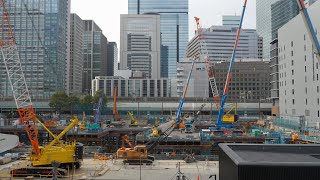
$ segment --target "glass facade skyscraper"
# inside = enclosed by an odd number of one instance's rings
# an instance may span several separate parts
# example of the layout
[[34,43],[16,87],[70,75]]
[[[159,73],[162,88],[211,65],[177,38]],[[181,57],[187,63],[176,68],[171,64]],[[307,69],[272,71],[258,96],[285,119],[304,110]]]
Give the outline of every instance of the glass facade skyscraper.
[[163,77],[176,78],[177,62],[183,61],[183,60],[188,41],[188,0],[132,0],[128,0],[128,13],[131,14],[156,13],[160,14],[160,21],[161,43],[161,76]]
[[107,47],[108,43],[107,39],[103,34],[101,28],[92,20],[84,20],[84,24],[83,49],[84,58],[83,63],[83,75],[82,92],[87,94],[91,93],[92,88],[91,87],[91,83],[93,79],[97,76],[106,76],[107,74]]
[[256,21],[257,31],[258,35],[262,37],[263,39],[263,58],[269,59],[270,55],[270,44],[272,40],[271,19],[271,5],[274,3],[280,1],[278,0],[257,0],[256,3]]
[[[29,90],[33,99],[39,99],[48,98],[57,91],[65,91],[66,61],[69,55],[69,47],[68,43],[69,33],[70,0],[7,0],[6,5],[9,12],[11,24],[12,25],[22,65]],[[0,61],[0,96],[7,97],[12,97],[11,87],[7,77],[6,71],[4,66],[2,58]]]

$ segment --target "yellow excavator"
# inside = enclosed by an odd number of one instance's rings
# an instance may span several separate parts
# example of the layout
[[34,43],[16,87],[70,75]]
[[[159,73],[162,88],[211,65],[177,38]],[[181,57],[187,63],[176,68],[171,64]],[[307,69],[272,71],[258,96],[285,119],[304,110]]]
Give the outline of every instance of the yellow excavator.
[[137,121],[134,117],[132,113],[129,111],[128,110],[128,114],[131,120],[130,125],[128,126],[134,127],[138,126],[138,122]]
[[151,136],[155,137],[159,137],[159,121],[160,120],[156,119],[155,125],[153,129],[153,131]]
[[83,115],[82,120],[79,125],[81,131],[82,131],[86,130],[86,126],[85,115],[86,117],[85,112],[83,112]]

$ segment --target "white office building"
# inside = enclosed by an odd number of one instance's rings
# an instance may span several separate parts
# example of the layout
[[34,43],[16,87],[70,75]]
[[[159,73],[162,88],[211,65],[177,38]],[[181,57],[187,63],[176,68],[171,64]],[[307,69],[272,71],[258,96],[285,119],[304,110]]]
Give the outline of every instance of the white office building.
[[[298,116],[305,116],[309,127],[316,126],[316,122],[320,122],[320,78],[319,61],[314,54],[313,47],[302,18],[301,15],[298,15],[278,30],[279,60],[279,89],[280,97],[279,101],[280,105],[280,113],[283,114]],[[320,30],[320,2],[318,1],[309,7],[308,10],[311,20],[318,35],[318,39],[320,40],[319,32]]]
[[[212,26],[209,28],[205,28],[201,31],[203,31],[203,37],[205,40],[210,62],[211,61],[219,62],[222,61],[229,61],[231,58],[234,46],[237,31],[237,27],[227,26]],[[240,36],[238,48],[237,50],[236,59],[262,59],[262,39],[257,34],[256,30],[252,29],[243,29]],[[189,41],[186,53],[186,57],[189,58],[199,57],[200,49],[199,38],[197,33],[193,38]]]
[[171,79],[129,79],[121,77],[113,76],[96,76],[92,81],[92,88],[93,86],[92,96],[97,91],[101,89],[107,96],[113,96],[114,92],[114,87],[116,86],[118,91],[117,92],[117,96],[122,97],[171,97],[172,92],[171,91]]

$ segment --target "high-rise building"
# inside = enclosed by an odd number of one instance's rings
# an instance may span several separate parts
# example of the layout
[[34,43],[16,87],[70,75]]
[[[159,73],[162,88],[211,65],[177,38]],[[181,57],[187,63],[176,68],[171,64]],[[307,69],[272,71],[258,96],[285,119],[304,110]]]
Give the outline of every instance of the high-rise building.
[[[229,86],[228,100],[235,102],[253,102],[257,103],[261,100],[264,100],[270,97],[270,75],[269,62],[256,59],[256,60],[241,61],[237,61],[234,63],[233,70],[232,79]],[[206,70],[205,63],[201,62],[195,62],[194,69],[190,81],[188,91],[186,97],[201,97],[205,98],[212,97],[212,93],[209,86],[208,75]],[[177,74],[177,94],[181,96],[185,87],[187,78],[191,69],[192,61],[186,61],[178,63]],[[220,95],[222,95],[224,89],[228,71],[229,67],[229,62],[223,62],[215,64],[215,71],[216,81],[218,89]]]
[[160,14],[161,48],[161,77],[176,78],[177,61],[178,62],[183,60],[188,41],[188,0],[132,0],[128,0],[128,10],[129,14],[138,14],[149,13],[151,12]]
[[270,57],[270,44],[272,40],[271,18],[271,5],[274,3],[280,1],[278,0],[257,0],[256,3],[256,20],[257,32],[259,36],[263,38],[263,58],[265,59],[269,59]]
[[85,27],[84,31],[83,48],[84,54],[83,77],[82,92],[85,93],[91,93],[91,82],[95,77],[96,76],[105,76],[107,73],[107,43],[108,45],[107,38],[103,35],[102,31],[96,23],[92,20],[84,20]]
[[299,8],[296,0],[281,0],[271,5],[271,30],[272,40],[277,38],[278,29],[281,27],[297,15],[299,14]]
[[240,23],[241,17],[241,16],[224,15],[223,15],[222,18],[222,24],[223,26],[238,27]]
[[108,42],[107,55],[107,76],[114,76],[115,66],[117,69],[118,59],[118,50],[117,43],[115,42]]
[[297,15],[299,14],[299,9],[296,0],[281,0],[271,5],[271,26],[272,40],[270,43],[271,46],[270,51],[270,63],[271,73],[270,77],[271,83],[271,98],[273,106],[272,107],[272,114],[275,115],[279,115],[280,112],[279,107],[279,82],[278,49],[278,29],[281,27]]
[[[204,39],[205,41],[210,61],[229,61],[231,58],[233,50],[236,37],[237,29],[236,27],[226,26],[212,26],[209,28],[202,30]],[[236,59],[262,59],[262,39],[257,34],[256,30],[250,29],[243,29],[240,38],[236,56]],[[200,47],[198,33],[189,41],[186,53],[186,57],[189,58],[198,57],[200,52]]]
[[[14,33],[17,46],[20,56],[22,68],[24,72],[27,84],[33,99],[46,99],[48,98],[57,91],[65,91],[66,73],[67,70],[66,66],[69,55],[69,37],[70,39],[69,28],[70,0],[40,1],[10,0],[6,0],[6,6],[9,12],[10,20]],[[12,98],[11,88],[2,59],[0,60],[0,96]]]
[[83,69],[83,45],[84,25],[84,21],[76,14],[71,14],[70,21],[71,28],[70,29],[70,60],[67,65],[68,69],[67,88],[67,94],[72,95],[78,95],[82,93],[82,81],[83,73],[82,75]]
[[140,71],[145,73],[147,78],[160,78],[160,15],[154,14],[134,15],[120,15],[120,22],[121,26],[120,31],[120,70],[124,70],[129,69],[133,71]]
[[[278,30],[279,61],[279,92],[280,114],[283,114],[295,116],[304,116],[307,122],[307,126],[312,127],[316,126],[317,122],[320,122],[320,67],[319,60],[315,57],[314,50],[309,35],[302,19],[301,15],[298,15]],[[319,14],[320,10],[320,1],[317,1],[308,8],[311,21],[318,35],[317,36],[320,41],[319,31],[320,33],[320,18]]]

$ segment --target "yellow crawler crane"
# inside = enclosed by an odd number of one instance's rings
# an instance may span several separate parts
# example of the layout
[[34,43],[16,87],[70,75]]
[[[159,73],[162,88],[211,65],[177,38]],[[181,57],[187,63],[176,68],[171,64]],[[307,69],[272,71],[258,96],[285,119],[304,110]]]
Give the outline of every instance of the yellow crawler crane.
[[13,169],[10,173],[14,176],[21,176],[29,174],[40,176],[52,175],[51,168],[53,162],[59,162],[59,167],[57,175],[61,175],[62,176],[66,175],[67,171],[63,169],[73,168],[71,167],[79,168],[81,165],[81,161],[83,158],[83,145],[74,141],[72,142],[68,142],[62,143],[60,140],[69,130],[78,125],[78,119],[76,115],[69,125],[57,136],[56,136],[47,128],[42,124],[40,120],[36,119],[38,123],[40,123],[45,130],[54,138],[48,145],[44,146],[39,146],[40,155],[36,155],[36,154],[33,148],[30,154],[29,161],[31,161],[31,167],[25,167],[17,169]]
[[[76,158],[76,153],[77,145],[75,141],[74,142],[70,142],[62,143],[60,140],[69,130],[76,126],[78,126],[78,119],[76,116],[67,127],[57,136],[54,135],[49,129],[45,128],[48,133],[50,133],[54,140],[49,143],[48,145],[44,146],[39,146],[40,151],[40,155],[38,156],[37,156],[32,149],[30,155],[30,160],[32,164],[32,166],[46,166],[51,165],[52,161],[54,160],[58,162],[59,162],[61,167],[70,165],[73,163],[77,168],[80,167],[80,163],[77,157]],[[80,148],[79,150],[83,148],[78,147]]]

